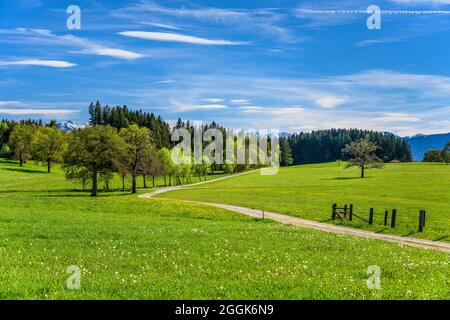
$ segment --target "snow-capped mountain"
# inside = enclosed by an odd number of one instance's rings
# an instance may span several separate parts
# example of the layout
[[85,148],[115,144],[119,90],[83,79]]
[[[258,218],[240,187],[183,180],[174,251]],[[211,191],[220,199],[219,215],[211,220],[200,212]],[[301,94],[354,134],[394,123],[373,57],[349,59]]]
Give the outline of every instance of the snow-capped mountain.
[[57,128],[63,131],[68,132],[74,131],[74,130],[86,127],[87,124],[86,123],[80,124],[75,123],[77,122],[71,121],[63,121],[56,124]]

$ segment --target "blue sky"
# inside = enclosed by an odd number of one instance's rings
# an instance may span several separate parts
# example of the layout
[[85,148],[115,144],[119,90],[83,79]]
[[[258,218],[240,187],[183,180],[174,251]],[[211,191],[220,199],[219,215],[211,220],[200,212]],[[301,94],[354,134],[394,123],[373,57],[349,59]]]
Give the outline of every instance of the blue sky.
[[[88,104],[98,99],[105,105],[127,104],[130,108],[154,112],[170,122],[180,117],[196,121],[218,121],[222,124],[233,128],[276,129],[293,132],[338,127],[353,127],[387,131],[402,135],[442,133],[450,130],[450,0],[322,1],[123,1],[78,1],[13,0],[0,2],[0,118],[33,118],[86,121]],[[366,25],[368,14],[364,12],[373,3],[383,10],[380,30],[369,30]],[[68,30],[66,8],[73,3],[81,8],[81,30]],[[330,10],[362,10],[350,13]]]

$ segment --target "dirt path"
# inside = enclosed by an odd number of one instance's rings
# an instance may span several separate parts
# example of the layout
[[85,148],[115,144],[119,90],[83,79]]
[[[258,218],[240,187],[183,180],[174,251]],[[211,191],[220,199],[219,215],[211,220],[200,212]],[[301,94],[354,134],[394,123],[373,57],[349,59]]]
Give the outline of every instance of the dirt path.
[[[436,250],[450,253],[450,243],[441,242],[409,237],[405,237],[394,235],[378,233],[364,230],[318,222],[281,214],[243,207],[224,204],[184,200],[176,200],[197,204],[206,205],[240,213],[253,217],[262,218],[264,213],[264,218],[295,226],[311,228],[322,231],[340,234],[347,234],[355,236],[378,239],[405,245],[428,249]],[[251,171],[244,173],[222,177],[217,179],[210,180],[197,183],[186,186],[178,186],[158,189],[150,193],[145,194],[138,196],[141,198],[151,198],[159,194],[181,189],[188,189],[191,187],[199,185],[223,180],[251,173],[256,171]]]

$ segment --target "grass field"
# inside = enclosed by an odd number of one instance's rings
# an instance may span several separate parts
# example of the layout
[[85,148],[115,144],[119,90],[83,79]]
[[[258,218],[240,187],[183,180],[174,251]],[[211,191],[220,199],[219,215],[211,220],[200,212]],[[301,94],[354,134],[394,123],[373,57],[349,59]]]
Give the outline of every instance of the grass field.
[[[0,166],[0,299],[261,299],[449,299],[450,275],[449,254],[401,246],[382,241],[332,234],[259,220],[222,210],[170,200],[146,200],[121,192],[102,193],[98,199],[91,199],[86,192],[77,191],[78,186],[65,181],[59,167],[51,174],[44,173],[45,168],[29,163],[23,170],[15,162],[3,161]],[[66,268],[71,265],[77,265],[82,269],[81,290],[66,289]],[[367,268],[374,264],[381,268],[381,290],[369,290],[366,284]],[[257,180],[258,175],[239,179]]]
[[[306,165],[280,169],[278,175],[264,176],[256,173],[210,184],[203,185],[190,190],[186,189],[162,194],[157,197],[182,199],[231,204],[287,214],[313,220],[330,222],[332,203],[340,205],[354,203],[354,212],[367,219],[372,206],[375,210],[373,227],[355,218],[353,222],[345,222],[345,225],[372,230],[378,232],[391,233],[444,241],[450,241],[450,165],[415,163],[387,164],[383,170],[368,170],[366,178],[360,180],[357,168],[345,169],[343,164],[330,163],[326,164]],[[398,210],[397,217],[397,228],[384,227],[384,212],[387,208],[390,212],[394,208]],[[418,218],[420,209],[425,209],[427,213],[426,227],[424,233],[418,233]]]

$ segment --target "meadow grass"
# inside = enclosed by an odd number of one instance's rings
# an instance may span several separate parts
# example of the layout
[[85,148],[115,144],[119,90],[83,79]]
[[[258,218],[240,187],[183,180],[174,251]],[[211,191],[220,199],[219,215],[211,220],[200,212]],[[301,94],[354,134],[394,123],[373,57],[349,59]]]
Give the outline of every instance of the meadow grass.
[[[0,275],[0,299],[450,299],[449,254],[402,246],[382,241],[328,233],[289,226],[266,220],[256,219],[219,209],[170,200],[139,199],[135,196],[120,192],[102,193],[99,198],[90,198],[87,192],[76,191],[77,186],[65,181],[61,171],[57,166],[52,174],[40,172],[41,167],[29,163],[23,171],[14,162],[0,163]],[[82,269],[81,290],[69,290],[66,286],[69,265],[77,265]],[[367,268],[374,264],[381,268],[381,290],[371,290],[366,286]]]
[[[370,207],[375,209],[374,226],[355,218],[353,222],[346,221],[344,225],[372,230],[378,232],[398,234],[450,242],[450,165],[435,163],[410,163],[388,164],[382,169],[366,170],[366,178],[360,179],[357,168],[345,169],[345,164],[333,163],[325,164],[304,165],[280,169],[277,175],[265,176],[255,173],[227,180],[199,186],[194,189],[184,189],[158,195],[158,197],[182,199],[231,204],[296,216],[316,221],[331,222],[331,207],[334,202],[341,208],[344,204],[354,203],[354,212],[368,220]],[[393,229],[384,226],[384,210],[397,209],[397,227]],[[427,213],[426,227],[423,233],[418,232],[418,218],[420,209],[425,209]],[[339,220],[336,224],[343,224]]]

